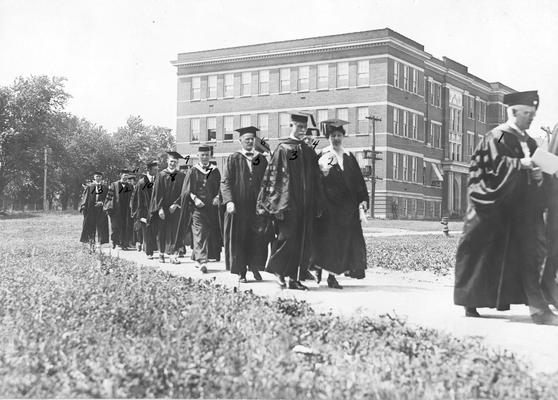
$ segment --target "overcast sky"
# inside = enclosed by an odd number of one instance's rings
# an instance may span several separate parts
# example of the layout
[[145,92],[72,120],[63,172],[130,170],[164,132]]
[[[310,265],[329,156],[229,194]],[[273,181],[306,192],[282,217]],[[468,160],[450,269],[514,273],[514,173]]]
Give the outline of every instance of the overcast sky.
[[388,27],[424,45],[426,51],[438,58],[447,56],[468,66],[470,72],[488,81],[499,81],[517,90],[538,89],[542,100],[538,115],[530,131],[533,135],[541,125],[553,125],[558,122],[558,0],[521,1],[511,0],[492,0],[488,1],[456,0],[349,0],[339,1],[317,0],[182,0],[87,1],[73,0],[0,0],[0,85],[9,85],[18,75],[43,74],[67,77],[67,91],[73,96],[68,105],[68,111],[103,126],[111,131],[124,124],[129,115],[140,115],[149,124],[176,128],[176,70],[169,62],[183,52],[376,29]]

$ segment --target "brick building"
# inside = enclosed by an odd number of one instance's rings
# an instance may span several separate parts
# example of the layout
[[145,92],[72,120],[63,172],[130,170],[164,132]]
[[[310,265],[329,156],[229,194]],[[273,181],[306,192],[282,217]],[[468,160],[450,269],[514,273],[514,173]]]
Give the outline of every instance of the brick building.
[[[280,138],[288,135],[288,112],[295,110],[313,113],[317,122],[336,117],[350,122],[344,146],[355,154],[363,169],[373,161],[364,157],[364,150],[371,149],[373,124],[365,117],[374,115],[382,120],[375,123],[376,150],[379,154],[376,164],[375,217],[397,218],[438,219],[443,215],[455,216],[463,214],[466,208],[466,190],[468,163],[471,153],[482,135],[505,119],[505,107],[502,102],[503,95],[514,90],[498,82],[490,83],[469,73],[467,67],[448,58],[438,59],[424,51],[424,46],[390,29],[369,31],[179,54],[173,65],[177,68],[178,82],[177,115],[177,150],[185,155],[195,153],[199,143],[212,142],[218,166],[222,168],[223,158],[239,147],[235,130],[241,126],[252,125],[259,127],[273,149]],[[323,138],[317,148],[326,146],[328,141]]]

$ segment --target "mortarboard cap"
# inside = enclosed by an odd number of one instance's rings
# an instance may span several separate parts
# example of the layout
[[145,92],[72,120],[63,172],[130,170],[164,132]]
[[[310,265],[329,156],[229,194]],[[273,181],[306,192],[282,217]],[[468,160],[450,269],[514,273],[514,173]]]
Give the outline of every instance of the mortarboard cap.
[[199,146],[198,149],[199,152],[205,152],[209,151],[210,153],[211,149],[211,146]]
[[256,137],[256,133],[260,130],[256,127],[252,126],[247,126],[249,127],[242,127],[238,129],[235,130],[238,132],[239,132],[239,136],[241,137],[245,134],[252,134]]
[[290,116],[291,121],[303,123],[308,123],[308,115],[300,113],[291,113]]
[[147,163],[147,168],[151,168],[155,166],[158,166],[158,162],[156,161],[151,162]]
[[509,94],[504,95],[503,99],[503,103],[508,106],[521,105],[533,106],[537,109],[539,105],[539,97],[537,91],[526,91],[524,92],[517,92]]
[[92,174],[94,175],[98,175],[103,176],[103,173],[98,171],[96,171]]
[[179,153],[175,151],[167,151],[166,153],[171,157],[178,159],[180,159],[184,157]]
[[337,119],[329,119],[321,122],[320,125],[325,137],[328,138],[331,133],[332,132],[336,130],[342,131],[344,135],[345,133],[345,128],[344,130],[343,126],[350,123],[348,122],[343,120]]

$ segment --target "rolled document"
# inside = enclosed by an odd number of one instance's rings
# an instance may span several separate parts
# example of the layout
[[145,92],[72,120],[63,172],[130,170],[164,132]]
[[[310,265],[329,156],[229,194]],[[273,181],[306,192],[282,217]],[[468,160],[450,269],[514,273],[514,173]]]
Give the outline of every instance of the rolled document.
[[555,155],[547,151],[540,148],[537,148],[535,152],[531,158],[533,163],[538,167],[545,173],[552,175],[558,172],[558,156]]

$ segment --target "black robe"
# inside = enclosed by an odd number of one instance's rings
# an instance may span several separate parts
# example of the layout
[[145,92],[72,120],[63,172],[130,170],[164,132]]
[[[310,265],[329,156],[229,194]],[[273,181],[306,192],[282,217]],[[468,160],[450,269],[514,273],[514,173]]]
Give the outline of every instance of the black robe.
[[[180,205],[180,198],[182,186],[184,182],[185,175],[181,172],[177,170],[171,172],[166,168],[157,175],[155,179],[149,208],[150,224],[155,224],[157,232],[158,249],[160,254],[165,253],[169,255],[173,254],[177,251],[176,246],[176,242],[179,223],[181,213],[180,209],[176,209],[172,214],[169,208],[172,204]],[[163,209],[165,218],[161,221],[159,214],[159,209]]]
[[131,217],[130,206],[130,200],[134,187],[126,182],[117,181],[110,184],[104,207],[105,210],[110,217],[111,223],[111,239],[114,245],[119,245],[123,247],[129,247],[132,241],[133,235],[133,221]]
[[311,242],[315,218],[320,212],[320,173],[315,152],[301,140],[288,138],[278,145],[265,172],[257,202],[257,212],[261,215],[273,217],[276,238],[272,242],[271,254],[267,263],[266,270],[271,273],[297,280],[299,268],[308,268],[311,254]]
[[131,217],[133,221],[133,235],[132,244],[143,243],[142,224],[138,213],[139,201],[139,192],[141,188],[138,181],[133,187],[132,194],[130,200],[130,209]]
[[[219,221],[218,206],[213,205],[213,199],[219,195],[219,191],[221,176],[217,168],[212,166],[208,174],[200,171],[197,167],[191,168],[184,182],[184,187],[182,191],[182,203],[188,201],[190,205],[191,215],[189,219],[189,224],[191,227],[193,252],[192,253],[192,259],[201,263],[207,262],[209,259],[220,260],[220,256],[222,244],[222,239]],[[196,207],[191,199],[192,194],[196,196],[204,202],[204,206],[200,208]]]
[[313,250],[312,263],[330,272],[337,274],[350,271],[352,277],[364,279],[367,262],[366,257],[366,248],[359,213],[359,204],[364,201],[368,202],[368,193],[362,173],[357,161],[353,155],[345,153],[343,157],[343,171],[337,163],[332,166],[328,175],[322,177],[324,212],[317,221],[313,241]]
[[257,199],[264,173],[268,164],[266,158],[260,154],[255,155],[251,161],[252,167],[251,171],[246,157],[240,152],[235,152],[228,157],[226,163],[221,184],[222,201],[225,206],[229,202],[233,202],[235,206],[235,211],[232,215],[225,211],[224,220],[224,240],[226,269],[235,274],[242,274],[246,272],[247,267],[263,270],[267,259],[269,238],[264,235],[264,217],[256,215],[256,207]]
[[[156,221],[152,219],[149,210],[154,184],[155,177],[153,177],[153,181],[149,182],[147,175],[142,175],[138,181],[137,188],[134,199],[135,209],[135,214],[141,225],[142,238],[144,251],[148,255],[153,255],[154,251],[157,250],[157,242],[156,240],[157,236]],[[141,222],[141,218],[145,218],[146,222]]]
[[102,205],[96,206],[96,202],[104,202],[108,193],[108,187],[102,183],[97,191],[97,185],[93,183],[87,186],[83,192],[79,208],[79,210],[84,216],[81,236],[80,241],[86,243],[91,243],[95,241],[95,236],[97,233],[97,239],[101,244],[108,243],[109,239],[108,224],[108,219]]
[[504,123],[489,132],[474,152],[469,170],[468,191],[469,207],[456,255],[456,264],[454,298],[455,304],[471,307],[486,307],[508,310],[510,304],[527,304],[543,310],[547,305],[542,298],[539,281],[541,258],[539,233],[543,228],[543,210],[545,206],[544,186],[538,186],[531,178],[527,170],[521,169],[520,159],[524,157],[520,141],[526,141],[532,156],[537,146],[531,137],[523,137],[508,125]]

